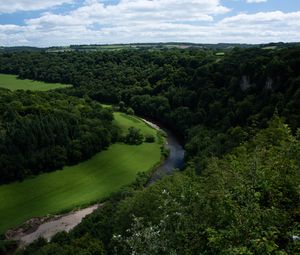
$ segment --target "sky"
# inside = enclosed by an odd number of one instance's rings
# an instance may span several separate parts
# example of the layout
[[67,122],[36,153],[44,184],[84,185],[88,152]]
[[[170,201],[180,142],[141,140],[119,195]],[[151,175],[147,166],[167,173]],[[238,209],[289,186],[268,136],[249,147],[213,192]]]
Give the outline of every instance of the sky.
[[0,46],[37,46],[41,47],[56,46],[62,46],[74,44],[101,44],[124,43],[167,42],[220,43],[258,43],[281,42],[300,42],[300,0],[45,0],[41,1],[35,0],[0,0]]

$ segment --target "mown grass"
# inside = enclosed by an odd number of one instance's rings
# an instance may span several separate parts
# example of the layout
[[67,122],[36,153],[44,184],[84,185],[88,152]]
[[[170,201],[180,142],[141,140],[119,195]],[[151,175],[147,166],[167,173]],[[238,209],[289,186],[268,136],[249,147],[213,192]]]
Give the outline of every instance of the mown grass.
[[[161,156],[160,145],[158,140],[154,143],[145,143],[136,146],[123,144],[115,144],[111,146],[105,151],[99,153],[89,160],[74,166],[66,167],[62,170],[40,175],[34,178],[26,180],[20,183],[15,183],[0,186],[0,234],[10,228],[15,227],[21,224],[25,221],[33,217],[43,216],[63,211],[106,198],[112,193],[117,191],[123,186],[132,183],[135,179],[138,172],[144,171],[148,171],[160,161]],[[125,134],[128,127],[133,126],[140,128],[143,133],[157,135],[156,131],[137,118],[120,113],[114,113],[115,121],[122,129]]]
[[54,89],[70,87],[72,85],[66,85],[58,83],[48,83],[37,81],[30,80],[24,79],[26,80],[18,79],[16,75],[0,74],[0,88],[5,88],[13,91],[16,90],[23,90],[42,91],[46,91]]

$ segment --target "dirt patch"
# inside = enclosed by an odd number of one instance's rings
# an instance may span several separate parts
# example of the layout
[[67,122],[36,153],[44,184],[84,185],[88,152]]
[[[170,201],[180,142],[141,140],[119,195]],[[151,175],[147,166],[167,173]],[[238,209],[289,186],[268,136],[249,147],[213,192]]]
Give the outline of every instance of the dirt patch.
[[20,242],[20,246],[25,246],[29,244],[40,237],[50,240],[56,233],[63,231],[69,232],[71,230],[81,222],[83,218],[95,211],[101,205],[97,204],[86,208],[71,212],[67,214],[61,215],[56,215],[51,217],[35,218],[31,219],[23,224],[22,226],[16,229],[7,231],[6,234],[6,238],[9,240],[15,240]]

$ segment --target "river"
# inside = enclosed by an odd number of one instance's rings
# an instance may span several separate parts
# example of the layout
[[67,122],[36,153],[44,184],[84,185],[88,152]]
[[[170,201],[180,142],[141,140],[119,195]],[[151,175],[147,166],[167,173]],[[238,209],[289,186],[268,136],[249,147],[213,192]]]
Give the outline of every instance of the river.
[[[7,234],[8,239],[20,241],[20,246],[25,246],[32,242],[40,237],[42,237],[48,240],[57,233],[63,231],[69,232],[71,230],[81,222],[83,218],[95,211],[100,205],[94,205],[87,208],[71,212],[67,214],[61,215],[57,215],[50,219],[43,222],[37,223],[38,227],[33,227],[30,231],[25,231],[21,228],[17,230]],[[177,169],[181,169],[184,164],[184,150],[178,138],[169,130],[160,126],[160,125],[148,120],[143,119],[143,121],[154,128],[158,130],[163,130],[167,134],[165,147],[169,150],[169,155],[164,161],[153,173],[149,181],[148,186],[160,179],[166,175],[170,175]]]
[[152,121],[150,121],[143,119],[147,124],[158,130],[162,130],[166,133],[167,137],[165,146],[169,151],[169,156],[164,161],[154,172],[150,179],[149,184],[153,183],[160,179],[164,176],[173,174],[174,171],[182,169],[184,165],[184,156],[185,152],[177,136],[172,132],[168,129],[156,124]]

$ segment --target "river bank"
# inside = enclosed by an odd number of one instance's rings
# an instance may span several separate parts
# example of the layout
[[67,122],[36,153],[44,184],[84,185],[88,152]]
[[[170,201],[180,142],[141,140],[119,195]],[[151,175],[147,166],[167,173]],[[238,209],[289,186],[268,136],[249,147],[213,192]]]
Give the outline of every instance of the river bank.
[[[11,240],[15,240],[19,242],[21,247],[29,244],[40,237],[50,240],[52,236],[59,232],[64,231],[68,232],[78,225],[82,220],[84,218],[99,208],[99,204],[97,204],[92,206],[65,214],[61,215],[56,215],[49,217],[31,219],[19,228],[7,232],[6,235],[7,239]],[[166,148],[170,151],[169,155],[157,169],[153,173],[148,184],[154,183],[165,175],[171,175],[175,169],[182,169],[184,162],[184,150],[176,136],[170,131],[162,127],[158,124],[148,120],[142,119],[146,124],[157,130],[163,130],[166,134]]]
[[12,231],[8,231],[6,234],[7,239],[12,240],[18,241],[20,243],[20,247],[23,247],[31,243],[40,237],[42,237],[49,241],[56,233],[63,231],[69,232],[71,230],[81,222],[83,218],[97,210],[101,205],[97,204],[89,207],[68,213],[63,215],[56,215],[50,218],[44,217],[46,218],[38,218],[32,219],[26,222],[23,226],[29,225],[27,230],[23,227],[21,227],[16,230]]
[[157,130],[162,130],[166,135],[166,142],[165,146],[168,151],[169,151],[169,155],[168,156],[164,161],[153,173],[149,181],[149,184],[153,183],[160,179],[164,176],[173,174],[174,171],[182,169],[184,165],[184,159],[185,151],[178,138],[173,132],[152,121],[146,119],[142,119],[143,121],[149,125]]

